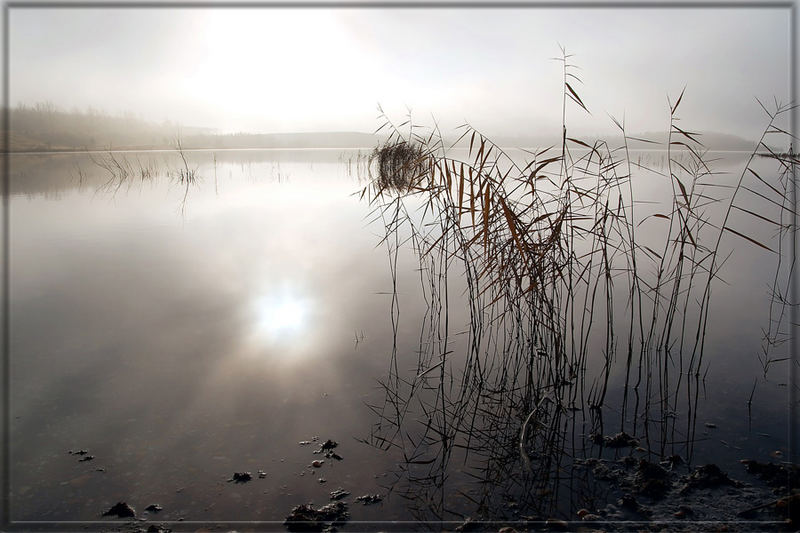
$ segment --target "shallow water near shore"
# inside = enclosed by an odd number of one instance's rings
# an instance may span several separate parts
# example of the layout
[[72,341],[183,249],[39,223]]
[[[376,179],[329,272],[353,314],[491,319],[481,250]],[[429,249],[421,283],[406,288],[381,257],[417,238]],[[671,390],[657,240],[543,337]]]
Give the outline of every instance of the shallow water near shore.
[[[352,521],[417,520],[420,502],[402,497],[415,483],[394,473],[407,458],[400,447],[381,448],[367,444],[377,417],[370,406],[383,402],[387,392],[382,386],[396,348],[398,373],[414,376],[421,327],[428,311],[419,290],[418,265],[410,250],[400,251],[396,289],[400,308],[394,331],[391,312],[393,286],[382,226],[358,193],[364,185],[364,152],[333,150],[187,152],[198,181],[186,186],[175,179],[181,164],[175,153],[124,153],[134,170],[152,169],[120,182],[85,154],[11,156],[10,240],[11,514],[12,521],[91,522],[117,502],[124,500],[150,521],[282,521],[294,506],[310,502],[323,506],[338,487],[350,492]],[[739,459],[785,460],[788,407],[787,372],[778,364],[765,379],[756,356],[768,307],[769,273],[758,250],[735,245],[736,253],[713,297],[706,370],[684,408],[693,412],[695,433],[679,431],[672,445],[694,465],[714,462],[735,479],[748,479]],[[475,473],[452,462],[446,487],[440,487],[449,514],[440,518],[453,521],[478,512],[470,496]],[[603,496],[579,490],[554,499],[552,514],[568,519],[589,500],[602,504]],[[617,422],[623,376],[612,377],[603,417]],[[614,457],[622,452],[591,449],[588,423],[578,423],[573,440],[591,456]],[[739,173],[747,154],[724,153],[715,168]],[[467,316],[454,302],[452,333],[456,347]],[[314,453],[326,439],[336,440],[339,460]],[[663,186],[643,181],[643,198],[657,202]],[[363,494],[381,494],[381,503],[363,506],[351,500]],[[247,483],[229,482],[235,471],[254,475]],[[158,514],[143,512],[153,502],[164,508]]]

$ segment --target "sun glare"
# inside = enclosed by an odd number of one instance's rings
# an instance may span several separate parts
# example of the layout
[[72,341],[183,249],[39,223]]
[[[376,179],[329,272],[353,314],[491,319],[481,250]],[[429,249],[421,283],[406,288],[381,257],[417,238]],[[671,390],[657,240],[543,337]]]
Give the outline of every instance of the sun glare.
[[273,342],[290,341],[294,339],[307,329],[309,310],[309,304],[306,299],[289,290],[267,295],[258,300],[255,311],[257,330],[259,334],[265,336],[268,341]]
[[[210,12],[201,20],[203,40],[199,46],[204,52],[204,59],[195,66],[191,75],[183,78],[184,90],[197,103],[224,110],[228,120],[255,120],[254,113],[271,129],[309,127],[308,121],[318,120],[316,114],[341,108],[363,108],[365,100],[371,102],[375,99],[364,92],[372,81],[357,69],[347,68],[351,65],[369,64],[368,55],[353,36],[348,34],[334,13],[311,10],[260,10],[248,11],[228,10]],[[370,116],[373,110],[370,102]]]

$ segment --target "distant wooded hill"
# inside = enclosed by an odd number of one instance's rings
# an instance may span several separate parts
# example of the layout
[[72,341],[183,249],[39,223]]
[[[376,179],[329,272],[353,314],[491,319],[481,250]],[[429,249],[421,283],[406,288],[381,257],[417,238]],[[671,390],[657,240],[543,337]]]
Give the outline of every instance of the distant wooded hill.
[[184,127],[170,122],[158,123],[148,122],[131,115],[113,116],[94,111],[79,112],[75,111],[67,112],[46,104],[39,104],[29,107],[18,107],[10,109],[10,151],[55,151],[95,149],[154,149],[175,148],[179,138],[183,148],[189,149],[194,148],[230,149],[237,148],[302,148],[371,147],[377,145],[381,138],[371,134],[344,132],[261,134],[244,133],[230,134],[216,134],[211,128]]
[[[182,127],[172,122],[154,123],[143,120],[131,114],[114,116],[95,111],[62,111],[49,103],[11,108],[9,116],[10,120],[9,148],[11,152],[124,149],[174,149],[179,138],[184,149],[305,148],[371,148],[384,141],[386,137],[369,133],[347,132],[277,133],[260,134],[254,133],[219,134],[208,128]],[[755,142],[728,134],[709,132],[698,137],[709,150],[753,150]],[[517,136],[498,136],[491,139],[503,147],[538,148],[561,144],[558,138]],[[631,148],[661,149],[666,140],[665,132],[648,132],[632,136],[657,142],[661,145],[633,141],[629,143]],[[612,147],[622,144],[622,137],[605,138]],[[584,136],[583,141],[591,144],[594,138]]]
[[155,124],[140,119],[132,115],[114,116],[91,110],[85,111],[63,111],[50,104],[37,104],[33,106],[23,106],[12,108],[9,113],[10,130],[9,143],[11,151],[40,151],[82,149],[117,147],[136,147],[167,146],[177,133],[178,125],[170,123]]

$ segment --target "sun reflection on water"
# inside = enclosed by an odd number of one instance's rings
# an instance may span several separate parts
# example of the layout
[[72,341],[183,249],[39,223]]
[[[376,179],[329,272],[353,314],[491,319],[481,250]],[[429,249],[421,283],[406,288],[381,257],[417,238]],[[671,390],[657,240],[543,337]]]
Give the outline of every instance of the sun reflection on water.
[[283,289],[273,291],[257,299],[255,305],[255,322],[257,333],[271,343],[289,342],[307,332],[311,305],[310,300],[300,294],[295,290],[284,287]]

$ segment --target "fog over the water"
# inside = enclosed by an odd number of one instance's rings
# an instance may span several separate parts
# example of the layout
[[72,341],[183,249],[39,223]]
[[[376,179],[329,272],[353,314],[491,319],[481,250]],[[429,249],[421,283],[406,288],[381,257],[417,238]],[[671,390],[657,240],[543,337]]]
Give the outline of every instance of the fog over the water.
[[685,85],[687,90],[680,108],[684,126],[701,131],[721,131],[754,139],[764,124],[763,112],[754,99],[789,101],[790,51],[790,8],[726,8],[522,9],[252,8],[48,8],[12,7],[9,20],[10,105],[50,102],[63,110],[92,108],[112,113],[130,112],[150,121],[170,120],[189,126],[216,128],[219,132],[372,131],[380,124],[376,119],[378,102],[399,123],[410,107],[418,121],[430,124],[432,113],[446,132],[466,120],[486,132],[497,134],[527,134],[557,131],[561,118],[561,63],[550,59],[560,54],[559,43],[570,53],[584,84],[573,83],[592,115],[569,109],[570,130],[590,134],[614,130],[607,113],[625,120],[632,131],[663,130],[668,119],[667,95],[674,102]]

